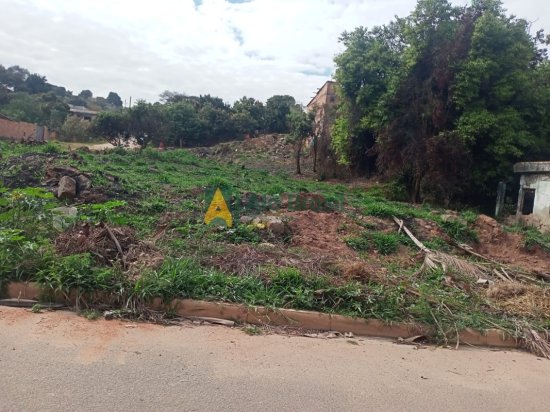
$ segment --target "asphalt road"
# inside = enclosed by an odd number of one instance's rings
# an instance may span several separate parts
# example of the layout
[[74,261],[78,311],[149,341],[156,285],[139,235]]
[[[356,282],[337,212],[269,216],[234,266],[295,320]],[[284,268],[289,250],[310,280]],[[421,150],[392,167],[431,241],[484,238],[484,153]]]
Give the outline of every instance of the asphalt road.
[[548,411],[550,407],[550,362],[525,353],[461,348],[457,351],[430,347],[419,349],[382,340],[366,339],[338,339],[328,340],[278,335],[249,336],[241,330],[218,326],[185,325],[168,327],[113,321],[89,321],[67,312],[33,314],[29,310],[0,307],[0,411],[256,411],[260,410],[287,411],[379,410],[396,411]]

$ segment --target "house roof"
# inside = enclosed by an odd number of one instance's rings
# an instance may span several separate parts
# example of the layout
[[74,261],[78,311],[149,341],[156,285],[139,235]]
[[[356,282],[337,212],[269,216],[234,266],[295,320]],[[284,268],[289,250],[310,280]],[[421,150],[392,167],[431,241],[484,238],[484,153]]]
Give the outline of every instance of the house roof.
[[99,112],[91,110],[83,106],[70,105],[69,103],[70,112],[75,113],[93,115],[97,115]]

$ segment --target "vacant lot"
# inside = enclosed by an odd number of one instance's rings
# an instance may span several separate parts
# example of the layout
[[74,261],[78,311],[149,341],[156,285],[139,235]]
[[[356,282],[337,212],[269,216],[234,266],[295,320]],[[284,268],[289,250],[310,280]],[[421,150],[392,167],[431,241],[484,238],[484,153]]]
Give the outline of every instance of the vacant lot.
[[[68,152],[55,145],[29,146],[0,143],[2,155],[0,162],[0,286],[12,280],[34,280],[42,283],[45,293],[67,295],[78,309],[94,310],[107,304],[139,316],[141,303],[158,296],[163,298],[186,297],[330,312],[389,321],[419,322],[433,327],[433,340],[445,343],[465,327],[484,329],[497,327],[512,335],[525,338],[527,347],[542,354],[548,349],[543,338],[550,325],[549,289],[550,239],[529,228],[507,227],[472,210],[451,211],[397,202],[392,187],[368,182],[321,182],[290,174],[287,165],[292,163],[291,150],[281,137],[266,136],[251,142],[236,142],[209,149],[160,151],[156,150],[91,152],[85,149]],[[231,228],[204,225],[203,220],[215,187],[222,189],[236,224]],[[74,194],[55,198],[69,177],[75,181]],[[422,251],[404,231],[405,227],[427,248]],[[393,217],[403,222],[401,230]],[[265,155],[271,145],[276,151]],[[271,163],[270,156],[281,156]]]

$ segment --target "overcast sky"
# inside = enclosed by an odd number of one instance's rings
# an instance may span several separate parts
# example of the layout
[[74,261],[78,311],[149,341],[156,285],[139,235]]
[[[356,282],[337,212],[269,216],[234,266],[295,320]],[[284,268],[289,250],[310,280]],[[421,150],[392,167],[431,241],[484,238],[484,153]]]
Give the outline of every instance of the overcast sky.
[[[333,56],[342,50],[337,41],[340,33],[361,25],[369,27],[389,22],[394,15],[405,16],[414,8],[416,0],[120,0],[0,0],[0,65],[9,66],[17,64],[46,76],[51,83],[64,86],[76,93],[89,88],[96,96],[106,96],[109,91],[117,91],[124,101],[130,97],[156,101],[160,93],[167,89],[192,95],[209,94],[219,96],[230,103],[244,95],[264,100],[275,94],[290,94],[304,104],[334,72]],[[550,33],[550,0],[503,0],[509,12],[534,22],[532,30],[541,27]],[[466,0],[455,0],[455,4],[465,4]]]

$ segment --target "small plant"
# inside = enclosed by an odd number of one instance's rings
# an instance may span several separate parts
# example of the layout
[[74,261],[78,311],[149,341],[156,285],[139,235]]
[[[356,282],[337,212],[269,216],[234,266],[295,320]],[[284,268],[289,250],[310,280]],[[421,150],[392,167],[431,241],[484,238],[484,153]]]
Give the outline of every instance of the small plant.
[[59,154],[63,152],[63,150],[60,145],[57,144],[52,142],[48,142],[43,146],[42,150],[44,153],[55,154]]
[[253,336],[263,335],[263,330],[256,326],[246,326],[241,330],[244,330],[242,331],[248,335]]
[[37,303],[32,306],[31,311],[33,313],[42,313],[43,307],[41,304]]
[[444,232],[450,236],[453,239],[459,242],[467,242],[474,243],[478,241],[477,235],[475,231],[469,227],[466,223],[458,219],[452,219],[448,220],[443,220],[439,222],[440,225]]
[[96,320],[102,317],[101,311],[100,313],[99,311],[92,309],[87,309],[80,311],[78,314],[88,320]]
[[225,241],[236,244],[247,243],[260,243],[262,239],[256,227],[252,225],[238,225],[235,227],[230,229],[217,232],[213,232],[210,239],[220,241]]

